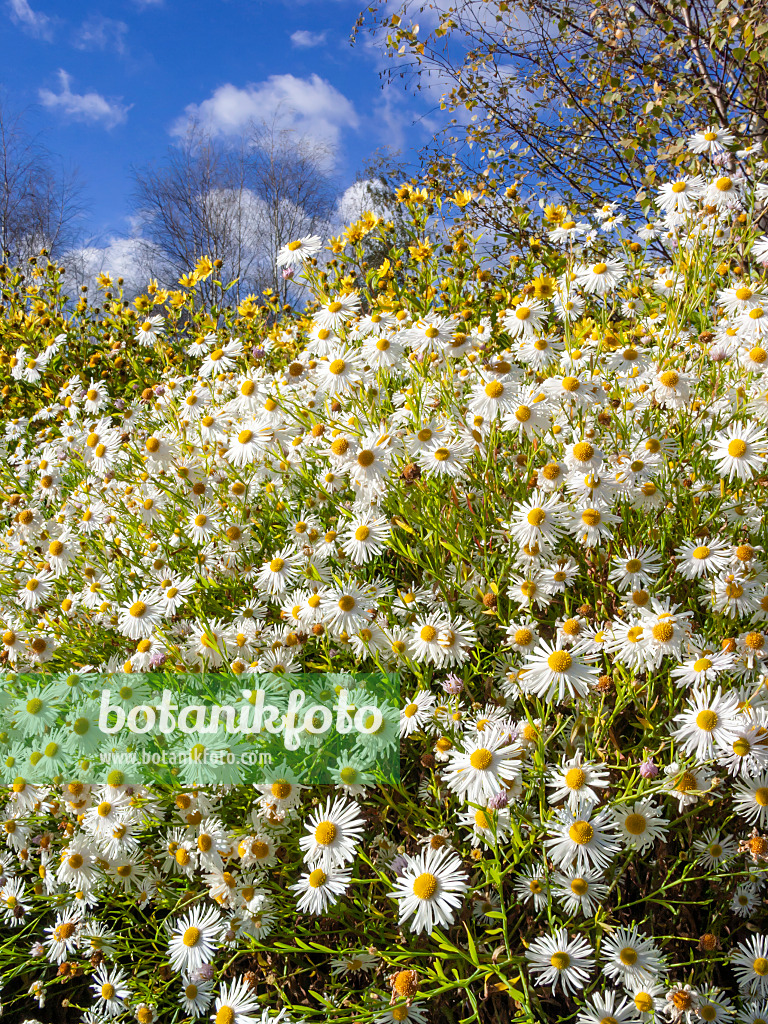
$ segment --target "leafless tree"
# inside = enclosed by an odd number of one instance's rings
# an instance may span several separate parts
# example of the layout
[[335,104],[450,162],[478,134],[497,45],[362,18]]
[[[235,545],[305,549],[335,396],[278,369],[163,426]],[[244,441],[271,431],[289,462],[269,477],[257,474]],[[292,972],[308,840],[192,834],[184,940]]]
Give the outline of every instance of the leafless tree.
[[83,189],[77,170],[57,167],[53,157],[35,135],[30,134],[27,125],[27,111],[15,112],[0,97],[0,245],[11,263],[21,263],[44,247],[56,258],[60,258],[72,245],[76,237],[79,220],[85,208],[82,201]]
[[[237,280],[230,293],[234,300],[271,286],[284,302],[288,293],[288,282],[276,268],[277,249],[296,237],[322,229],[330,216],[338,192],[329,173],[330,156],[322,145],[279,128],[275,122],[268,125],[250,125],[235,141],[216,139],[194,122],[178,145],[170,147],[163,164],[134,169],[133,207],[142,224],[147,274],[171,285],[204,255],[223,260],[221,281]],[[201,301],[207,297],[205,285],[200,292]]]

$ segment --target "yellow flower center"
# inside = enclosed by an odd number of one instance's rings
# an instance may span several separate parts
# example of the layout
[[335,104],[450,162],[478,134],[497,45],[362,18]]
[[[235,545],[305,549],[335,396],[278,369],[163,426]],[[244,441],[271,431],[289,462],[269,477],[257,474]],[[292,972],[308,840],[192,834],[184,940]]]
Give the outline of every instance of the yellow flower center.
[[569,653],[565,651],[554,651],[549,656],[547,660],[548,665],[551,670],[556,673],[562,673],[566,671],[571,667],[573,659]]
[[666,621],[657,623],[652,629],[652,634],[655,640],[661,643],[667,643],[672,640],[674,633],[674,628],[672,624]]
[[734,458],[740,458],[744,456],[747,450],[747,444],[741,439],[735,439],[730,441],[727,448],[728,455]]
[[470,763],[473,768],[479,771],[484,771],[491,765],[493,758],[492,752],[484,748],[479,748],[472,752],[470,756]]
[[436,894],[438,887],[438,880],[435,875],[428,872],[424,872],[417,877],[413,883],[413,892],[419,899],[426,900],[430,900]]
[[594,830],[592,826],[588,821],[580,820],[573,823],[569,829],[569,836],[573,842],[579,845],[586,845],[590,843],[594,836]]
[[592,459],[594,452],[594,447],[588,442],[584,441],[576,444],[573,448],[573,456],[577,461],[585,463]]
[[322,846],[328,846],[336,839],[338,832],[337,826],[333,823],[328,821],[323,821],[316,826],[315,835],[315,839],[318,844]]

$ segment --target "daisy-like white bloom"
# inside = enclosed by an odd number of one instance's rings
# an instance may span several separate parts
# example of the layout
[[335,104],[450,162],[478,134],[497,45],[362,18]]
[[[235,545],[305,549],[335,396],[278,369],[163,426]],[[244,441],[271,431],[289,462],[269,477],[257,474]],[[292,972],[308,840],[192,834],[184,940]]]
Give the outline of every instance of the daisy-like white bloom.
[[628,991],[633,1003],[639,1019],[643,1024],[647,1021],[660,1021],[664,1019],[663,1012],[668,1005],[664,999],[665,991],[665,986],[658,981],[650,982],[646,981],[637,985],[628,986]]
[[704,200],[707,205],[714,206],[719,209],[737,209],[741,207],[743,195],[744,177],[735,178],[725,175],[717,178],[709,184],[706,190]]
[[354,860],[356,844],[361,840],[364,829],[364,823],[357,804],[342,797],[336,798],[332,804],[329,796],[324,806],[313,813],[305,824],[309,834],[300,838],[299,844],[304,853],[304,859],[307,864],[325,869],[342,866],[346,863]]
[[746,918],[751,916],[759,904],[757,890],[751,884],[747,883],[736,888],[731,901],[731,911],[741,917]]
[[418,452],[416,461],[428,477],[445,477],[456,479],[464,475],[466,464],[471,454],[470,444],[464,439],[452,437],[447,440],[427,447]]
[[768,936],[756,933],[740,943],[731,957],[731,962],[741,990],[751,995],[768,996]]
[[713,538],[705,540],[701,538],[696,538],[692,540],[686,540],[677,548],[675,555],[678,561],[677,571],[687,579],[694,579],[723,570],[730,564],[730,546],[727,542]]
[[157,626],[161,623],[163,615],[161,607],[155,594],[151,592],[145,591],[140,594],[134,592],[130,603],[122,606],[118,615],[118,627],[121,633],[133,640],[137,640],[151,636]]
[[757,777],[736,782],[733,789],[732,798],[737,814],[751,823],[763,828],[768,824],[768,772],[764,772]]
[[93,976],[94,980],[90,986],[96,997],[96,1011],[108,1017],[117,1017],[126,1010],[126,1003],[130,996],[130,990],[127,984],[128,975],[123,969],[116,967],[111,968],[105,963],[100,963]]
[[608,892],[608,887],[603,881],[602,873],[594,871],[578,871],[575,867],[563,872],[555,872],[552,883],[552,892],[554,897],[565,909],[571,915],[579,913],[586,917],[592,916],[601,904]]
[[343,957],[334,958],[331,962],[331,972],[334,977],[344,976],[361,972],[367,972],[375,968],[378,964],[378,960],[375,956],[363,951],[353,953]]
[[399,924],[413,917],[410,927],[414,933],[431,932],[435,926],[448,927],[453,923],[455,912],[461,907],[463,898],[468,888],[466,875],[462,869],[461,860],[449,847],[444,846],[436,850],[429,846],[414,857],[406,855],[404,865],[389,896],[399,902]]
[[24,608],[30,611],[38,607],[46,601],[52,592],[54,580],[54,575],[51,571],[42,569],[27,579],[23,586],[17,593],[17,599]]
[[584,988],[594,967],[593,949],[586,940],[580,936],[569,938],[566,929],[558,929],[554,934],[541,936],[535,939],[525,952],[536,985],[551,986],[553,995],[559,983],[566,995],[576,994]]
[[613,991],[607,990],[603,996],[597,993],[591,995],[576,1017],[576,1024],[604,1024],[607,1020],[613,1024],[637,1024],[637,1015],[636,1008],[630,999]]
[[727,129],[720,126],[712,125],[703,130],[698,131],[689,137],[687,147],[690,152],[699,155],[706,154],[711,155],[723,152],[724,148],[733,144],[734,140],[733,134]]
[[715,752],[718,764],[726,768],[731,775],[741,774],[745,778],[757,776],[768,769],[768,737],[761,720],[745,720],[743,716],[726,742],[722,744],[717,744]]
[[509,335],[514,338],[521,337],[526,338],[535,334],[547,316],[546,306],[536,299],[528,299],[518,304],[514,309],[507,309],[502,318],[502,322]]
[[301,876],[298,882],[287,887],[298,894],[297,907],[298,912],[306,912],[316,915],[325,913],[328,907],[336,903],[339,896],[345,893],[351,881],[351,869],[344,870],[326,865],[326,868],[316,867]]
[[510,520],[505,526],[520,546],[538,544],[540,548],[546,549],[555,544],[562,531],[560,524],[561,518],[562,503],[558,495],[535,490],[527,500],[516,505]]
[[506,377],[500,377],[487,373],[473,389],[470,396],[468,407],[471,414],[480,416],[485,420],[489,421],[507,413],[518,404],[518,388],[515,382]]
[[512,786],[518,773],[519,766],[516,756],[519,749],[508,742],[508,734],[497,729],[490,731],[486,729],[475,738],[465,737],[463,751],[451,751],[449,762],[443,773],[445,784],[455,793],[472,803],[484,806],[498,793]]
[[223,345],[214,348],[209,352],[198,370],[199,376],[205,378],[211,377],[220,373],[225,373],[234,369],[236,365],[236,361],[243,353],[242,342],[238,339],[231,339]]
[[230,438],[228,447],[224,457],[231,464],[240,468],[255,463],[274,439],[272,429],[265,427],[259,420],[251,420],[242,424],[242,428],[234,437]]
[[755,240],[751,250],[751,254],[756,261],[764,263],[768,258],[768,235],[765,235],[760,238]]
[[768,296],[756,285],[752,285],[746,281],[741,281],[734,287],[718,290],[718,301],[723,307],[729,316],[737,316],[757,307],[762,306],[768,301]]
[[298,239],[291,241],[279,249],[276,261],[277,268],[288,267],[297,267],[301,266],[318,253],[322,247],[321,237],[317,235],[306,235]]
[[548,888],[545,880],[543,867],[535,865],[520,873],[514,880],[513,890],[521,903],[532,904],[535,911],[543,909],[547,904]]
[[221,523],[215,510],[210,506],[205,506],[190,515],[187,524],[189,536],[193,543],[204,545],[221,530]]
[[284,593],[295,581],[299,573],[299,557],[291,546],[286,546],[277,553],[270,561],[264,562],[256,577],[255,583],[270,595],[279,595]]
[[764,429],[754,422],[744,424],[733,423],[724,431],[719,431],[709,443],[712,451],[709,457],[715,463],[718,474],[728,480],[735,476],[744,480],[750,480],[760,472],[766,457],[766,435]]
[[525,666],[521,671],[520,685],[525,692],[533,694],[547,701],[556,700],[561,703],[566,697],[585,697],[597,676],[597,671],[588,662],[588,657],[576,648],[566,651],[541,640],[534,651],[527,656]]
[[423,690],[415,694],[414,699],[404,705],[400,712],[400,737],[404,738],[419,730],[423,730],[432,719],[436,698],[429,691]]
[[511,648],[519,653],[526,653],[533,651],[539,639],[536,621],[527,618],[522,620],[513,621],[505,627],[506,642]]
[[662,407],[673,409],[681,409],[689,402],[691,394],[689,376],[678,370],[670,368],[666,370],[659,370],[653,380],[653,388],[654,396]]
[[548,797],[550,804],[556,804],[567,799],[569,811],[576,814],[581,807],[588,808],[599,802],[600,796],[598,791],[608,786],[609,782],[607,772],[588,762],[582,762],[581,752],[577,751],[574,757],[564,761],[561,767],[550,769],[548,786],[552,791]]
[[699,994],[698,1016],[703,1021],[713,1024],[725,1024],[732,1021],[735,1008],[730,998],[717,988],[713,988]]
[[568,868],[575,863],[577,870],[584,872],[592,868],[603,870],[609,866],[613,858],[620,848],[615,836],[615,822],[609,810],[603,809],[593,816],[590,810],[580,812],[579,818],[564,808],[555,814],[549,823],[549,835],[544,844],[549,850],[552,860],[561,868]]
[[152,347],[155,343],[165,332],[164,320],[163,316],[157,314],[148,317],[141,322],[134,336],[134,338],[141,347]]
[[628,547],[621,556],[614,556],[611,563],[612,567],[609,576],[610,581],[616,584],[617,588],[622,591],[649,587],[658,577],[661,567],[661,560],[654,548],[650,547],[639,548],[635,547]]
[[616,980],[626,987],[630,987],[635,984],[655,980],[665,969],[664,962],[653,941],[640,934],[634,924],[631,928],[619,928],[604,937],[601,946],[601,956],[603,963],[603,972],[606,977]]
[[616,259],[603,262],[576,267],[576,282],[586,293],[601,296],[615,289],[624,277],[626,272],[624,264]]
[[736,726],[739,703],[738,695],[734,693],[723,694],[719,686],[713,697],[709,687],[702,688],[694,687],[685,711],[675,716],[674,721],[679,724],[672,734],[686,754],[693,755],[700,759],[712,759],[716,745],[725,745],[733,734]]
[[353,519],[342,538],[342,549],[352,560],[356,565],[365,564],[384,551],[390,532],[390,524],[385,516],[377,515],[373,511],[368,511],[361,516]]
[[168,945],[169,961],[173,970],[180,973],[189,974],[198,969],[201,964],[213,961],[217,947],[225,930],[221,915],[214,909],[194,908],[171,924]]
[[331,398],[350,394],[360,385],[363,378],[362,370],[360,368],[358,355],[355,351],[348,349],[331,351],[326,359],[319,363],[316,371],[320,389]]
[[567,518],[567,529],[584,547],[598,547],[603,539],[608,540],[612,537],[612,526],[620,522],[620,518],[605,507],[595,505],[591,507],[578,507],[571,510]]
[[360,307],[360,296],[356,291],[343,295],[339,294],[320,307],[313,317],[313,322],[318,328],[337,331],[357,313]]
[[[765,350],[760,343],[768,334],[768,310],[763,306],[757,306],[747,312],[741,313],[736,322],[736,327],[740,342],[751,350],[741,359],[752,372],[762,373],[765,369]],[[752,369],[757,366],[757,371]]]
[[710,790],[712,781],[712,775],[706,767],[693,764],[684,769],[675,763],[664,770],[668,780],[664,783],[664,790],[678,800],[678,809],[681,814],[683,809],[694,804]]
[[669,824],[669,820],[661,816],[661,810],[656,806],[651,798],[646,798],[631,805],[616,805],[612,809],[617,828],[628,847],[634,847],[641,852],[652,846],[657,839],[664,839],[666,832],[665,826]]
[[195,981],[185,977],[182,978],[182,989],[179,1000],[183,1010],[194,1017],[201,1017],[208,1009],[213,997],[213,982],[200,980],[196,977]]
[[656,205],[666,213],[687,213],[695,208],[705,189],[705,182],[701,175],[684,175],[675,181],[662,183],[655,201]]
[[[261,1010],[260,1003],[255,992],[243,977],[230,983],[222,983],[214,1004],[214,1011],[211,1015],[211,1020],[216,1024],[263,1024],[264,1014]],[[253,1013],[259,1013],[259,1017],[254,1016]]]

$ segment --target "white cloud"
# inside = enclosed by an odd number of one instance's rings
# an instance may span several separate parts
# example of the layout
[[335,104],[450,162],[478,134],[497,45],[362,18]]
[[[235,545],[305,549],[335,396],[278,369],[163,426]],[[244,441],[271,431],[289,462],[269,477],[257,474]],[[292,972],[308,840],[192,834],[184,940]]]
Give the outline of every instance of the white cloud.
[[103,246],[87,246],[69,251],[64,257],[62,261],[66,268],[64,283],[70,294],[83,283],[92,284],[100,273],[110,274],[115,281],[121,276],[124,280],[124,294],[132,296],[144,290],[149,280],[148,266],[151,255],[151,246],[143,239],[136,237],[129,238],[112,238]]
[[336,233],[352,222],[360,219],[364,213],[369,212],[386,220],[393,220],[396,212],[376,198],[375,192],[377,185],[382,186],[378,179],[370,179],[356,181],[346,189],[337,201],[332,222],[331,229]]
[[61,89],[60,93],[55,93],[48,89],[41,88],[38,92],[41,103],[50,110],[59,111],[73,120],[95,123],[102,123],[105,127],[110,128],[124,121],[131,106],[126,107],[116,100],[111,102],[101,95],[94,92],[82,94],[72,93],[70,86],[72,80],[70,75],[61,68],[58,73]]
[[191,104],[186,107],[184,115],[175,122],[171,129],[171,135],[183,135],[192,120],[213,135],[237,135],[252,124],[256,126],[275,121],[280,128],[294,131],[297,136],[314,139],[335,148],[339,145],[342,131],[359,127],[359,119],[353,104],[327,81],[314,74],[307,78],[299,78],[289,74],[271,76],[265,81],[240,88],[228,83],[216,89],[210,98],[199,104]]
[[313,48],[321,45],[325,42],[327,33],[325,31],[318,33],[314,33],[308,30],[297,30],[291,34],[290,39],[294,47],[301,48]]
[[125,45],[124,38],[128,30],[127,24],[101,15],[94,15],[84,21],[73,37],[72,44],[75,48],[83,50],[93,49],[108,50],[120,54],[125,53]]
[[52,26],[51,19],[43,13],[33,11],[30,6],[28,0],[8,0],[8,4],[12,21],[26,30],[31,34],[48,40],[52,39]]

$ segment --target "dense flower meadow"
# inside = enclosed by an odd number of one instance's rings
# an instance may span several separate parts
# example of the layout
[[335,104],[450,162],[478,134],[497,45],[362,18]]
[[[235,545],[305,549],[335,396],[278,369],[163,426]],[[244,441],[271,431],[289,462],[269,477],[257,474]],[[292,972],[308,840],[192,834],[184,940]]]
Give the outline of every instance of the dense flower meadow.
[[[490,194],[442,196],[411,183],[398,191],[399,226],[372,211],[337,238],[303,237],[283,247],[278,264],[312,294],[302,311],[256,295],[231,308],[212,253],[170,290],[155,283],[130,304],[116,282],[102,276],[99,299],[64,299],[59,268],[42,257],[22,271],[2,266],[0,613],[3,689],[0,997],[7,1020],[340,1024],[543,1021],[612,1024],[768,1021],[768,567],[763,513],[768,476],[768,236],[768,166],[747,142],[712,127],[687,140],[687,156],[646,205],[647,223],[612,203],[590,211]],[[106,675],[127,701],[169,675],[216,670],[237,683],[327,672],[332,689],[359,672],[399,673],[402,705],[334,771],[335,785],[307,786],[285,764],[267,766],[260,785],[214,785],[185,775],[174,790],[130,785],[107,761],[89,784],[58,774],[63,752],[99,766],[98,692]],[[496,203],[518,231],[503,258],[487,254],[465,218],[473,203]],[[401,783],[385,785],[377,775],[377,745],[400,733]],[[71,710],[63,725],[50,711],[63,698]],[[215,297],[205,306],[195,299],[202,281]]]

